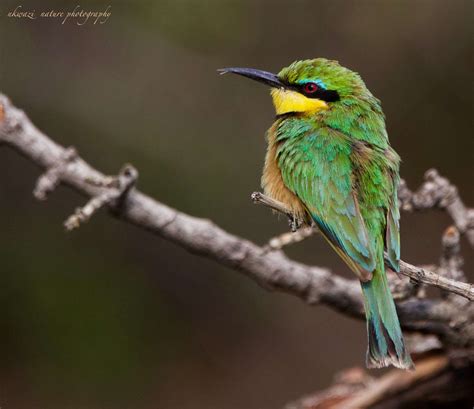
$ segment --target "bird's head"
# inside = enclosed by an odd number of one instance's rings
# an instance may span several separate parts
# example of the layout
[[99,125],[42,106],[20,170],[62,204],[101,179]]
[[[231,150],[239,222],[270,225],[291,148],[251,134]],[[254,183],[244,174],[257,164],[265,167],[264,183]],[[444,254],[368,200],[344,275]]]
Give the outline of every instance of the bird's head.
[[358,74],[340,65],[337,61],[319,58],[310,60],[297,61],[284,68],[277,74],[249,68],[227,68],[219,70],[220,73],[232,73],[244,76],[263,83],[272,87],[271,92],[277,115],[292,113],[312,113],[329,108],[334,104],[338,104],[346,98],[356,98],[368,92],[362,80]]

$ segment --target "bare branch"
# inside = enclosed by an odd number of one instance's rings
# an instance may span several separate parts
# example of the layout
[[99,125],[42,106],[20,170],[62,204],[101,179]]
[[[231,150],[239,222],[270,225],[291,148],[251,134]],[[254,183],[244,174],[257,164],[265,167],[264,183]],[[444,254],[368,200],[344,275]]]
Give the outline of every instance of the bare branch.
[[385,401],[394,396],[401,395],[423,381],[434,378],[443,372],[448,367],[449,361],[445,355],[437,355],[417,361],[417,371],[406,371],[392,370],[377,379],[371,378],[361,368],[352,368],[345,371],[336,378],[335,384],[326,390],[304,398],[297,402],[287,405],[286,409],[361,409],[370,408]]
[[431,285],[464,297],[471,301],[474,301],[474,289],[473,284],[455,281],[419,267],[414,266],[400,260],[400,273],[405,275],[416,281],[426,284]]
[[[474,300],[474,288],[472,284],[460,282],[444,277],[420,267],[417,267],[403,261],[400,261],[400,273],[409,277],[417,282],[418,282],[434,286],[439,288],[462,296],[472,301]],[[262,193],[259,194],[261,204],[272,203],[268,206],[274,210],[278,209],[285,214],[291,214],[290,210],[286,208],[284,204],[273,199],[270,199]],[[388,260],[385,256],[387,264],[388,264]]]
[[[288,217],[289,221],[290,228],[292,232],[296,232],[302,225],[303,221],[298,219],[296,215],[282,203],[269,197],[265,195],[260,192],[252,192],[251,197],[252,201],[256,204],[260,204],[265,206],[275,211],[283,214]],[[290,244],[291,240],[287,243]]]
[[260,192],[252,192],[251,197],[252,201],[256,204],[261,204],[272,209],[277,212],[283,213],[290,218],[294,217],[293,213],[282,203],[271,198],[265,195]]
[[313,236],[318,231],[313,227],[303,227],[294,232],[286,232],[271,239],[269,241],[265,248],[270,251],[281,250],[283,247],[300,242],[309,237]]
[[101,181],[88,181],[96,186],[106,187],[107,188],[100,194],[92,198],[84,207],[76,209],[75,213],[68,218],[64,224],[66,230],[70,231],[79,227],[81,223],[88,221],[98,210],[107,205],[111,207],[118,208],[120,203],[123,203],[125,197],[134,185],[138,177],[138,172],[132,165],[125,165],[117,177],[106,177]]
[[58,160],[58,162],[48,169],[38,180],[35,188],[32,194],[39,200],[46,200],[48,194],[52,192],[57,186],[60,182],[60,178],[61,174],[66,166],[72,161],[76,158],[77,154],[76,150],[71,146],[64,151],[64,155]]
[[[147,230],[179,245],[191,252],[205,256],[246,275],[268,289],[282,291],[301,298],[311,304],[322,303],[350,316],[360,318],[364,316],[359,284],[356,280],[348,280],[331,273],[328,269],[308,266],[288,259],[281,251],[267,251],[251,242],[228,233],[210,221],[189,216],[154,200],[132,187],[132,182],[124,191],[108,185],[110,179],[93,168],[78,156],[62,170],[59,178],[61,183],[71,186],[79,192],[91,198],[101,197],[106,192],[114,191],[117,200],[105,200],[103,205],[110,209],[114,216]],[[474,303],[470,303],[460,311],[458,305],[447,299],[432,300],[412,298],[397,304],[400,320],[405,329],[439,335],[444,344],[466,348],[474,346]],[[8,99],[0,94],[0,104],[3,108],[4,116],[0,126],[0,142],[15,149],[42,168],[50,169],[63,158],[65,149],[54,142],[36,128],[22,111],[14,107]],[[472,300],[473,290],[462,287],[464,283],[453,284],[448,278],[440,278],[431,272],[403,263],[402,270],[421,280],[428,282],[427,276],[440,287],[446,289],[450,287]]]
[[374,378],[368,375],[362,368],[354,367],[345,370],[335,376],[334,384],[325,390],[306,396],[285,406],[285,409],[328,409],[335,408],[344,401],[346,401],[356,394],[366,389],[375,382]]
[[408,188],[404,180],[401,181],[398,194],[402,209],[407,211],[422,210],[433,208],[445,209],[453,220],[457,229],[463,234],[465,234],[471,246],[474,247],[474,209],[466,208],[460,197],[457,189],[447,178],[440,176],[436,169],[429,169],[424,176],[424,182],[417,191],[413,192]]
[[448,356],[441,351],[422,355],[417,361],[417,371],[409,371],[391,370],[377,378],[371,377],[362,368],[350,368],[335,377],[334,383],[329,388],[309,395],[287,405],[284,409],[397,409],[407,407],[421,409],[452,407],[472,407],[472,378],[474,374],[474,367],[468,357],[464,356],[460,361],[455,356]]

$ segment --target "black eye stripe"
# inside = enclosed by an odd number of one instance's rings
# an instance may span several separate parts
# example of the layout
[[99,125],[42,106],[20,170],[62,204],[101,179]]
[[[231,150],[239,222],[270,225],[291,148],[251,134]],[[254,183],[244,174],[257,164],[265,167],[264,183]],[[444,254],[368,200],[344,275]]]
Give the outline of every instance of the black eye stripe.
[[323,88],[316,83],[315,83],[318,87],[317,91],[310,93],[306,93],[303,88],[305,84],[292,84],[286,81],[281,80],[285,85],[284,87],[298,92],[304,95],[309,98],[319,99],[326,102],[335,102],[340,100],[340,94],[335,90],[328,90]]
[[[297,88],[298,92],[302,93],[304,95],[309,98],[319,99],[328,102],[332,102],[339,101],[340,97],[337,91],[333,90],[327,90],[319,86],[315,83],[307,83]],[[306,88],[308,84],[313,84],[317,87],[315,91],[308,92]]]

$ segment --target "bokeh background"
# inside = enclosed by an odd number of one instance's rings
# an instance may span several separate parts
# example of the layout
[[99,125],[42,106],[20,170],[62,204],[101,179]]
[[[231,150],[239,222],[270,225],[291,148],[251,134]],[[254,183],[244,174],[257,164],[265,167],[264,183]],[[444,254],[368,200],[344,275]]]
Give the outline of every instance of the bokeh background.
[[[413,189],[421,183],[424,171],[433,166],[458,186],[466,203],[473,205],[472,179],[474,175],[472,127],[473,105],[472,70],[473,4],[472,0],[363,1],[266,1],[198,0],[79,2],[84,10],[102,10],[111,5],[112,14],[106,24],[78,26],[72,22],[14,19],[5,17],[18,3],[37,12],[52,9],[72,10],[76,3],[64,1],[19,2],[0,0],[0,89],[29,114],[34,123],[60,144],[75,146],[86,161],[112,175],[127,161],[140,170],[139,188],[161,201],[193,215],[210,218],[229,231],[260,243],[288,228],[285,221],[250,203],[249,194],[258,189],[265,148],[264,135],[274,115],[267,89],[243,78],[218,76],[215,69],[226,66],[247,66],[276,71],[296,59],[326,56],[360,72],[373,93],[383,101],[391,143],[403,158],[402,175]],[[309,307],[293,297],[265,291],[241,275],[101,213],[75,232],[66,234],[61,223],[85,198],[62,186],[44,204],[34,200],[31,193],[40,169],[7,148],[0,146],[0,405],[5,408],[78,409],[221,409],[271,409],[328,384],[339,369],[363,364],[366,344],[364,324],[321,307]],[[436,211],[402,217],[403,258],[413,263],[435,263],[439,256],[441,231],[451,223],[445,214]],[[294,259],[331,268],[347,276],[347,269],[317,236],[287,250]],[[473,271],[473,256],[464,240],[463,245],[467,271]]]

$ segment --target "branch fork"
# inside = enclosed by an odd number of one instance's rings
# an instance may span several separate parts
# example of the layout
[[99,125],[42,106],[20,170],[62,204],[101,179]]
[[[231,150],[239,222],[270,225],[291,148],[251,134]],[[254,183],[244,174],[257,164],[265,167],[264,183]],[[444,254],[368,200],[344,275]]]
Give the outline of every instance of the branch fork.
[[61,176],[64,172],[66,167],[78,157],[77,152],[74,147],[70,147],[65,149],[58,161],[52,166],[42,175],[38,178],[33,194],[35,198],[42,201],[47,199],[47,197],[60,183]]
[[109,176],[101,179],[87,179],[86,182],[92,185],[103,189],[103,192],[94,197],[82,207],[76,209],[74,213],[63,223],[67,231],[73,230],[79,227],[82,223],[86,222],[99,210],[103,207],[107,206],[117,211],[122,207],[128,194],[135,184],[138,177],[138,171],[131,165],[127,163],[122,169],[118,175],[114,177]]

